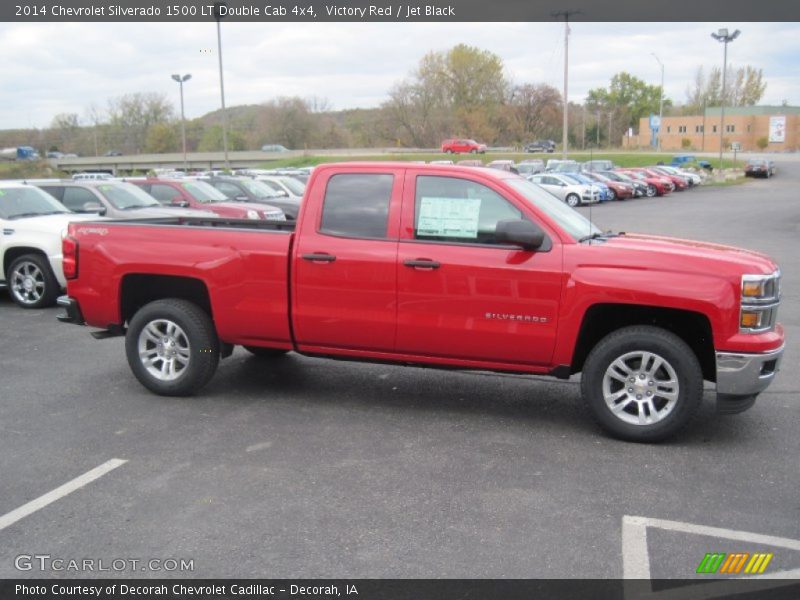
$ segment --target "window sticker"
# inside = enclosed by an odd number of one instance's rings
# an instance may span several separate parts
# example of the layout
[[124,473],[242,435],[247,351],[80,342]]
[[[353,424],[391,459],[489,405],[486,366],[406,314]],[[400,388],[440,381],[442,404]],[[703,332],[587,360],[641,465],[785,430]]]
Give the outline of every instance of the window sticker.
[[417,236],[464,238],[477,239],[481,202],[480,198],[421,197],[420,202],[417,229]]

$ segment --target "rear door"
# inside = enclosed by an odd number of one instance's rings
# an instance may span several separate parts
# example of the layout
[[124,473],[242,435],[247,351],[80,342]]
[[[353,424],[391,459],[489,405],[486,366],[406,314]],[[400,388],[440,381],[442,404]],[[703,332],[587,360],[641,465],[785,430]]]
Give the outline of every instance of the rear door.
[[540,365],[549,364],[555,344],[557,310],[560,298],[562,247],[552,231],[539,251],[526,251],[496,242],[495,231],[498,221],[514,219],[535,220],[522,202],[498,185],[497,180],[463,175],[434,175],[410,169],[406,177],[398,263],[398,325],[396,349],[398,353],[476,361],[483,363]]
[[327,349],[390,352],[394,349],[397,311],[396,298],[396,268],[400,204],[402,200],[402,169],[365,167],[357,170],[323,171],[313,182],[297,236],[293,258],[293,322],[295,338],[300,349],[323,352]]

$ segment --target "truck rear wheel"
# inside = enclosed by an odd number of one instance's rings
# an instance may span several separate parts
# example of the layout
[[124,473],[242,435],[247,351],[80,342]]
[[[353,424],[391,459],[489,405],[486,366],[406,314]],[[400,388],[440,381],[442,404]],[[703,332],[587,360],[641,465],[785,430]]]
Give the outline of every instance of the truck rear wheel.
[[183,396],[195,394],[212,378],[218,365],[220,352],[219,343],[212,320],[206,312],[191,302],[179,299],[164,299],[151,302],[140,309],[131,320],[126,336],[126,353],[129,364],[136,378],[147,388],[157,394],[167,396]]
[[615,331],[601,340],[590,353],[584,365],[581,385],[583,398],[591,413],[600,426],[612,435],[621,439],[638,442],[656,442],[672,437],[689,423],[699,407],[703,392],[703,378],[699,361],[689,346],[682,339],[668,331],[654,326],[632,326]]

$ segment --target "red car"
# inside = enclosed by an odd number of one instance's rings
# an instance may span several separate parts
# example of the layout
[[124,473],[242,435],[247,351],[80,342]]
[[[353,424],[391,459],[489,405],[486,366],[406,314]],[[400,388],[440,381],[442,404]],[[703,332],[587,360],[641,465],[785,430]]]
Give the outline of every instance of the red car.
[[643,169],[637,168],[621,168],[616,171],[626,174],[641,181],[647,185],[646,197],[662,196],[671,193],[674,189],[674,185],[667,177],[649,175]]
[[279,208],[265,204],[259,204],[231,201],[221,192],[206,182],[190,179],[171,179],[150,178],[138,180],[129,180],[151,195],[163,205],[208,210],[221,217],[244,219],[261,219],[275,221],[282,221],[286,219],[284,212]]
[[606,185],[614,196],[609,199],[612,200],[623,200],[635,197],[634,185],[618,181],[616,181],[599,173],[593,172],[583,172],[582,174],[586,177],[593,179]]
[[[605,233],[543,188],[507,171],[453,166],[353,162],[318,166],[312,175],[296,222],[229,221],[221,227],[208,227],[207,220],[186,218],[71,223],[63,240],[63,267],[69,291],[58,303],[67,310],[60,320],[102,328],[105,336],[126,335],[125,350],[133,375],[152,392],[173,397],[196,393],[212,378],[219,362],[240,345],[265,361],[290,351],[320,357],[570,377],[579,371],[585,410],[612,435],[631,440],[656,441],[673,435],[689,422],[703,401],[704,379],[716,384],[718,410],[730,413],[748,409],[776,376],[783,353],[784,329],[776,322],[780,295],[780,269],[768,256],[738,248],[652,235]],[[119,367],[108,364],[109,376]]]
[[675,191],[683,191],[689,188],[689,183],[685,178],[665,172],[655,167],[651,168],[643,168],[642,170],[649,175],[656,177],[660,177],[668,179],[673,183]]
[[441,152],[450,154],[455,153],[470,153],[474,154],[486,152],[487,148],[485,144],[481,144],[471,139],[466,139],[458,138],[456,139],[448,139],[443,142],[441,146]]

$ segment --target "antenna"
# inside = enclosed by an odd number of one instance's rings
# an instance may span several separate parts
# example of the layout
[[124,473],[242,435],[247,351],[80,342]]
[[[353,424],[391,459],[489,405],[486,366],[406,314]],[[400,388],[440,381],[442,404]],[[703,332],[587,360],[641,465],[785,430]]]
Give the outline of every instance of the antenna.
[[[589,230],[587,235],[592,235],[592,209],[594,202],[592,201],[589,205]],[[593,178],[591,178],[592,182],[590,185],[590,189],[593,201],[595,187]],[[590,166],[593,159],[593,148],[590,142],[589,146],[590,152]],[[591,239],[590,242],[591,245]]]

